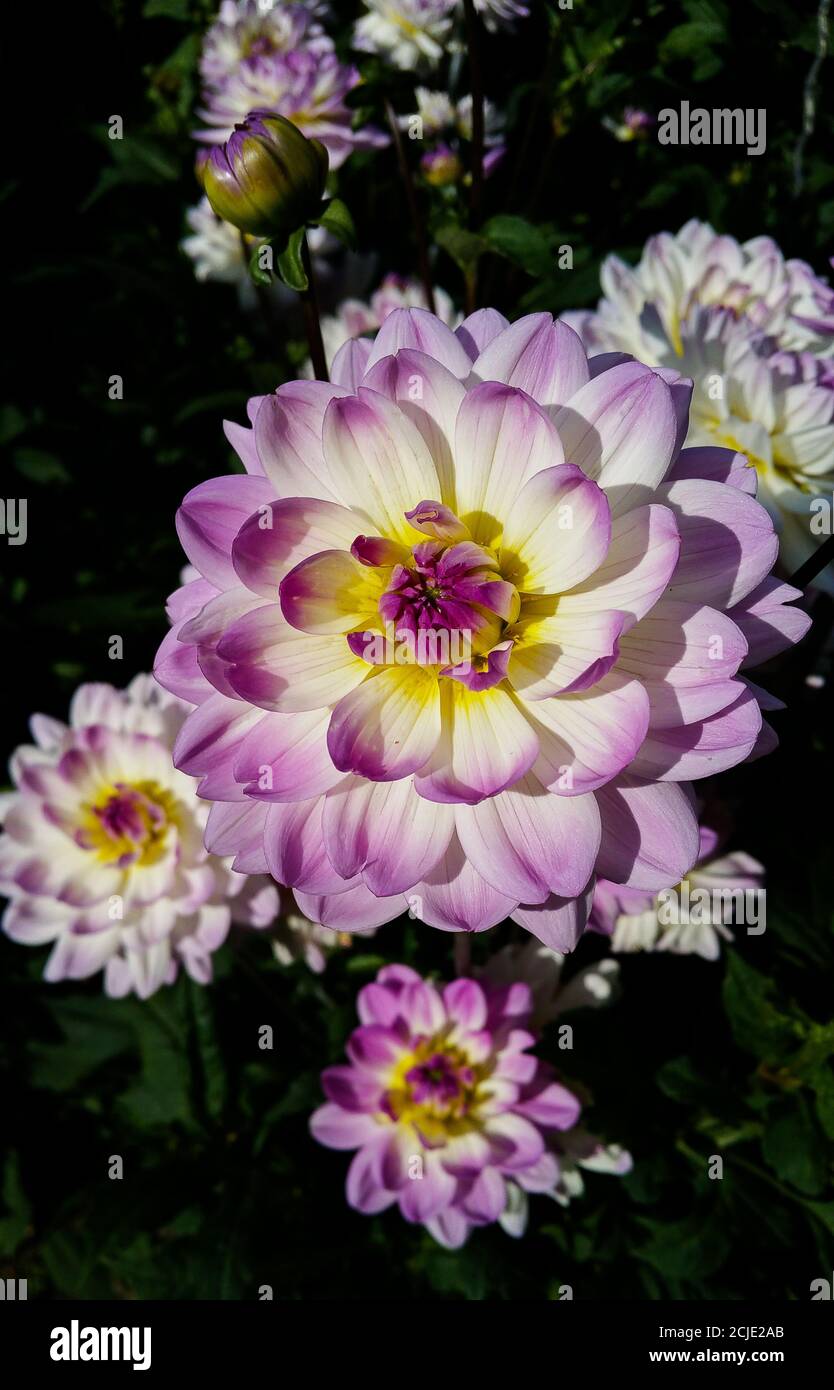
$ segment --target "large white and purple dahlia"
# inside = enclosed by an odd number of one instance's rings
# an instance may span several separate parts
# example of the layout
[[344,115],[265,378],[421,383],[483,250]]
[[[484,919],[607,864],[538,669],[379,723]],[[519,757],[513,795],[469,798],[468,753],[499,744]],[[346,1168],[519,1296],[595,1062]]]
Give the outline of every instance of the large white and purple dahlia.
[[618,1146],[607,1147],[576,1127],[581,1108],[579,1100],[557,1079],[553,1069],[530,1051],[537,1039],[530,1030],[533,1000],[529,985],[520,981],[502,984],[459,978],[441,989],[405,965],[388,965],[357,996],[360,1025],[347,1042],[348,1065],[332,1066],[321,1075],[327,1102],[310,1118],[313,1137],[331,1149],[357,1150],[347,1174],[347,1203],[364,1214],[375,1214],[395,1205],[408,1222],[425,1225],[436,1241],[449,1248],[460,1248],[473,1228],[499,1222],[510,1235],[521,1236],[527,1225],[527,1194],[544,1194],[564,1204],[583,1187],[577,1165],[618,1174],[630,1171],[631,1157]]
[[150,676],[137,676],[124,692],[105,684],[82,684],[72,699],[69,725],[39,714],[30,721],[35,745],[18,747],[10,763],[16,790],[3,797],[3,833],[0,837],[0,893],[9,899],[2,928],[13,940],[29,945],[54,943],[45,968],[46,980],[84,979],[103,969],[105,992],[116,997],[134,992],[144,999],[176,978],[180,964],[198,984],[212,979],[211,955],[225,940],[232,920],[260,928],[271,924],[280,904],[274,884],[264,877],[243,878],[205,850],[202,833],[208,810],[197,798],[193,781],[172,766],[171,747],[188,707],[159,688]]
[[[590,353],[625,352],[652,366],[673,370],[692,378],[695,386],[687,444],[720,445],[742,452],[758,476],[758,496],[772,514],[779,533],[782,562],[790,574],[811,556],[819,543],[818,508],[834,507],[834,289],[803,261],[785,260],[778,246],[766,236],[742,244],[707,225],[693,219],[676,236],[664,233],[651,238],[635,268],[610,255],[600,268],[603,296],[595,310],[564,314],[563,319],[579,332]],[[830,568],[815,580],[818,586],[834,594],[834,575]]]
[[375,339],[348,342],[333,362],[333,383],[294,382],[250,403],[251,428],[226,426],[248,472],[206,481],[188,494],[177,517],[180,540],[201,577],[177,591],[155,673],[162,684],[196,706],[176,740],[175,761],[212,801],[206,845],[247,873],[271,872],[313,921],[350,932],[371,929],[406,911],[444,931],[484,931],[510,916],[556,950],[572,950],[586,923],[595,875],[651,892],[678,884],[699,855],[698,821],[689,784],[772,747],[775,737],[761,717],[766,696],[739,673],[799,639],[809,619],[791,604],[798,592],[770,577],[778,546],[771,519],[748,490],[753,476],[743,457],[719,448],[682,449],[692,383],[633,361],[589,360],[575,332],[543,313],[510,324],[495,310],[479,310],[454,331],[424,310],[403,308],[389,315]]

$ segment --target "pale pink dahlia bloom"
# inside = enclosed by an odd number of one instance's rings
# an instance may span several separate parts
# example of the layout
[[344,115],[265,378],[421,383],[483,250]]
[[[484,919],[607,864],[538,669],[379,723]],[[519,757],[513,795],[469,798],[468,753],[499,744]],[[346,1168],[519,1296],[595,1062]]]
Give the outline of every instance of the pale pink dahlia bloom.
[[[321,322],[322,336],[328,368],[332,368],[338,351],[349,341],[375,332],[395,309],[425,306],[424,289],[417,279],[388,273],[368,301],[351,298],[342,301],[334,313],[323,316]],[[441,288],[435,286],[434,295],[437,315],[446,324],[454,327],[460,318],[449,295]],[[313,377],[312,366],[307,363],[303,375]]]
[[200,61],[200,72],[204,82],[211,86],[219,85],[243,64],[258,57],[290,53],[303,47],[315,52],[330,52],[333,48],[332,40],[325,34],[316,16],[322,7],[306,0],[222,0],[215,20],[204,36]]
[[18,747],[10,763],[16,790],[3,798],[4,833],[0,837],[0,894],[9,898],[2,929],[14,940],[29,945],[54,943],[45,968],[46,980],[84,979],[103,969],[105,992],[114,997],[134,992],[144,999],[176,978],[180,964],[197,983],[208,983],[212,974],[211,955],[223,943],[232,920],[259,927],[271,925],[279,904],[275,886],[268,878],[243,878],[203,848],[203,830],[208,808],[196,798],[194,782],[171,765],[171,747],[188,707],[162,690],[149,676],[138,676],[123,692],[104,684],[81,685],[72,699],[69,725],[39,714],[30,721],[35,745]]
[[317,139],[327,148],[331,170],[338,169],[353,150],[385,146],[389,140],[385,134],[370,127],[353,130],[353,114],[344,101],[347,94],[359,81],[358,70],[340,63],[334,52],[321,52],[303,47],[286,54],[276,53],[250,59],[243,63],[216,88],[210,88],[203,95],[203,105],[196,114],[207,124],[193,134],[202,143],[219,144],[228,139],[237,125],[252,111],[275,112],[289,119],[308,137]]
[[754,930],[764,929],[764,867],[745,851],[723,852],[721,835],[709,825],[701,824],[699,858],[682,883],[658,896],[597,878],[589,922],[590,928],[610,937],[614,952],[661,951],[684,955],[696,954],[708,960],[718,960],[722,941],[733,940],[732,926],[752,921]]
[[[461,977],[441,989],[403,965],[389,965],[357,997],[360,1025],[347,1043],[348,1065],[330,1067],[321,1075],[327,1102],[311,1118],[311,1132],[320,1143],[335,1149],[357,1150],[347,1175],[347,1203],[364,1214],[376,1214],[396,1204],[406,1221],[425,1225],[434,1238],[448,1248],[460,1248],[474,1227],[500,1222],[510,1235],[521,1235],[526,1227],[526,1194],[541,1193],[562,1201],[568,1193],[558,1154],[567,1153],[567,1172],[574,1172],[577,1150],[587,1159],[605,1152],[594,1139],[571,1133],[580,1114],[580,1101],[556,1079],[553,1069],[530,1052],[537,1038],[529,1029],[533,998],[527,984],[490,985]],[[631,1160],[619,1150],[617,1171],[627,1171]]]
[[454,332],[424,310],[392,312],[375,338],[348,343],[334,361],[333,383],[293,382],[250,404],[251,429],[226,427],[248,473],[203,482],[186,497],[177,519],[181,541],[202,578],[178,590],[156,670],[162,684],[197,705],[177,739],[175,760],[213,801],[206,844],[247,872],[271,872],[315,922],[350,931],[374,928],[416,904],[420,920],[445,930],[484,931],[510,915],[549,946],[569,951],[584,928],[595,875],[652,892],[677,884],[699,857],[698,824],[689,783],[773,746],[756,690],[739,672],[798,639],[809,619],[788,604],[797,592],[769,577],[778,546],[770,517],[748,491],[753,475],[742,458],[722,448],[682,449],[691,384],[637,363],[588,359],[574,331],[543,313],[509,324],[496,311],[480,310]]
[[[759,498],[768,507],[779,531],[781,560],[789,575],[814,553],[821,539],[816,519],[820,506],[830,517],[834,488],[834,290],[804,262],[786,259],[771,238],[757,237],[744,244],[716,233],[708,224],[692,220],[675,237],[665,232],[650,239],[636,268],[611,255],[600,268],[603,296],[595,310],[562,315],[580,334],[590,353],[626,352],[649,365],[682,373],[695,381],[687,444],[717,444],[741,451],[758,474]],[[830,568],[817,578],[816,585],[834,594],[834,576]]]

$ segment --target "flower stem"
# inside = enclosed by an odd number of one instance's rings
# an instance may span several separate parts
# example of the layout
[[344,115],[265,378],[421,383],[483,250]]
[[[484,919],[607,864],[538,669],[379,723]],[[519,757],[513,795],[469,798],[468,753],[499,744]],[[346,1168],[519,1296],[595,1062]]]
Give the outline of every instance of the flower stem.
[[405,192],[411,221],[415,235],[419,272],[423,288],[426,306],[432,314],[436,312],[435,299],[424,224],[421,216],[412,174],[405,152],[396,115],[390,102],[386,97],[385,104],[386,116],[390,127],[397,157],[398,165]]
[[307,237],[305,231],[301,245],[301,258],[308,282],[307,290],[300,291],[306,331],[315,378],[321,381],[330,381],[321,331],[319,310]]
[[470,201],[470,219],[473,226],[481,222],[483,198],[483,171],[485,128],[484,111],[484,89],[479,46],[479,23],[473,0],[464,0],[464,12],[466,26],[472,105],[471,178]]
[[469,933],[465,931],[455,934],[453,946],[455,973],[458,978],[468,976],[471,968],[471,941]]
[[830,563],[834,562],[834,535],[832,535],[816,550],[790,578],[788,582],[797,588],[803,589]]

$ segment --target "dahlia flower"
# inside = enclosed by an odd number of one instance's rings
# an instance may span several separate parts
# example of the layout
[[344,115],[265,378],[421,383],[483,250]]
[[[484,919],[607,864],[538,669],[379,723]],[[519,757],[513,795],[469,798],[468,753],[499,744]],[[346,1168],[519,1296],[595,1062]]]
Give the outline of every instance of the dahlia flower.
[[316,19],[318,5],[300,0],[223,0],[215,20],[204,36],[200,64],[200,73],[205,85],[218,86],[244,63],[258,57],[291,53],[303,47],[319,53],[332,51],[333,44]]
[[[389,273],[367,302],[356,299],[343,300],[335,314],[322,316],[321,325],[322,335],[328,367],[331,368],[339,350],[347,343],[379,329],[390,313],[397,309],[422,306],[425,302],[423,287],[417,280]],[[443,289],[434,288],[435,305],[438,316],[445,324],[453,326],[457,320],[454,306],[450,297]],[[362,354],[366,351],[361,345],[349,351]],[[305,374],[312,375],[311,366]]]
[[492,985],[508,985],[522,981],[531,991],[531,1026],[538,1031],[562,1014],[582,1008],[604,1006],[613,1002],[619,990],[619,963],[607,956],[577,972],[566,985],[562,983],[562,975],[566,956],[543,945],[534,938],[528,937],[525,941],[505,946],[490,958],[478,976]]
[[[759,477],[759,498],[770,511],[779,531],[783,566],[791,573],[813,554],[820,541],[811,526],[820,497],[831,506],[834,475],[834,291],[803,262],[785,260],[770,238],[758,237],[742,246],[699,222],[689,222],[676,237],[663,234],[652,239],[634,271],[614,256],[603,262],[601,278],[604,295],[595,312],[568,313],[562,317],[579,332],[589,352],[624,351],[646,363],[690,376],[696,383],[687,444],[723,445],[742,451]],[[816,585],[834,594],[834,576],[829,569],[815,580]]]
[[600,272],[603,297],[595,311],[582,316],[583,335],[588,346],[598,351],[621,350],[653,365],[670,350],[680,353],[679,332],[698,306],[726,308],[775,341],[778,348],[811,352],[822,357],[834,357],[834,290],[802,260],[785,260],[775,241],[762,235],[742,244],[731,237],[717,234],[709,224],[692,219],[675,236],[664,232],[648,240],[639,263],[633,270],[616,256],[607,257]]
[[194,132],[196,140],[209,144],[223,143],[252,111],[277,113],[289,119],[308,137],[318,139],[328,152],[331,169],[338,169],[353,150],[383,146],[389,142],[386,135],[370,127],[355,132],[352,127],[352,113],[345,103],[346,94],[359,82],[358,71],[342,64],[333,52],[320,53],[303,48],[289,53],[252,58],[232,72],[219,88],[208,90],[198,114],[207,127]]
[[258,927],[269,926],[278,908],[276,886],[266,877],[243,878],[202,847],[207,807],[196,798],[194,782],[171,765],[171,746],[188,707],[159,688],[150,676],[137,676],[124,692],[104,684],[81,685],[72,699],[69,726],[40,714],[30,721],[35,745],[17,748],[10,765],[16,790],[3,798],[4,832],[0,837],[0,892],[9,899],[2,925],[9,938],[27,945],[54,943],[43,974],[49,982],[86,978],[103,969],[105,993],[118,998],[132,991],[144,999],[176,978],[180,964],[198,984],[211,981],[213,952],[223,943],[232,920]]
[[[566,1193],[558,1155],[581,1113],[579,1100],[556,1079],[552,1068],[529,1051],[537,1039],[529,1029],[532,999],[528,986],[517,981],[502,987],[460,978],[440,989],[404,965],[388,965],[358,995],[359,1026],[346,1045],[350,1064],[328,1068],[321,1076],[327,1102],[311,1116],[311,1134],[327,1148],[357,1150],[347,1176],[346,1192],[349,1205],[364,1214],[376,1214],[396,1204],[406,1221],[424,1225],[437,1241],[450,1249],[462,1246],[473,1228],[499,1222],[512,1235],[521,1235],[526,1225],[526,1193],[535,1192],[562,1199]],[[580,1137],[579,1149],[588,1149],[587,1137]],[[591,1140],[588,1157],[599,1146]],[[575,1165],[567,1148],[569,1170]]]
[[539,313],[510,325],[494,310],[478,311],[453,331],[423,309],[390,313],[375,339],[346,343],[333,362],[333,383],[294,382],[250,403],[251,428],[226,427],[248,473],[207,481],[189,492],[178,515],[179,538],[202,578],[183,587],[173,599],[175,622],[156,663],[161,684],[198,706],[177,737],[175,761],[212,801],[206,843],[216,854],[236,853],[294,890],[300,909],[315,922],[349,931],[374,928],[416,904],[420,921],[445,930],[483,931],[510,916],[555,950],[570,950],[585,927],[594,874],[651,892],[676,885],[699,857],[698,824],[688,784],[769,749],[775,738],[760,714],[768,698],[739,673],[799,638],[809,619],[788,604],[797,592],[770,578],[778,544],[769,515],[746,490],[753,475],[742,457],[722,448],[683,449],[690,384],[632,361],[589,360],[573,330]]
[[744,851],[723,853],[720,834],[707,824],[701,824],[699,859],[681,884],[659,896],[596,879],[589,927],[610,937],[614,952],[667,951],[677,954],[696,954],[708,960],[718,960],[721,940],[730,941],[734,938],[729,926],[754,919],[754,927],[765,929],[760,913],[763,900],[764,866]]
[[357,50],[379,54],[389,59],[394,66],[403,70],[411,70],[426,66],[436,66],[453,44],[454,16],[460,0],[365,0],[367,12],[359,18],[354,28],[353,45]]

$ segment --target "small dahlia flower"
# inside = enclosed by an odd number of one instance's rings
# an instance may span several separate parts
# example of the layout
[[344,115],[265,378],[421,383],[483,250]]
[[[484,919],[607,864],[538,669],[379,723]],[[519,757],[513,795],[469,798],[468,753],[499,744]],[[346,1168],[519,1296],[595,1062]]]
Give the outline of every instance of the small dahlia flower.
[[[327,363],[331,367],[340,349],[351,340],[358,339],[379,329],[389,315],[397,309],[422,306],[425,302],[424,287],[415,279],[391,273],[386,276],[368,301],[350,298],[343,301],[334,314],[324,316],[320,322]],[[447,325],[454,326],[459,319],[450,296],[441,288],[435,287],[434,293],[437,315]],[[355,350],[361,354],[365,350],[360,346]],[[312,375],[311,366],[307,374]]]
[[263,875],[245,879],[203,848],[203,830],[208,808],[197,799],[193,781],[172,767],[171,747],[188,707],[165,692],[148,676],[137,676],[124,692],[104,684],[81,685],[72,699],[69,725],[39,714],[30,721],[35,745],[17,748],[10,765],[16,790],[4,798],[0,858],[0,892],[9,899],[2,928],[13,940],[29,945],[54,943],[44,971],[46,980],[84,979],[103,969],[106,994],[117,997],[134,992],[144,999],[176,978],[180,964],[198,984],[211,981],[213,952],[223,943],[232,920],[258,927],[268,927],[279,908],[275,885]]
[[732,941],[730,926],[745,923],[763,931],[762,909],[764,900],[764,867],[745,851],[723,852],[720,833],[704,823],[700,828],[700,851],[698,861],[680,885],[657,896],[597,879],[589,923],[592,929],[610,937],[614,952],[667,951],[677,954],[695,954],[712,961],[719,958],[721,940]]
[[528,937],[525,941],[505,946],[489,959],[480,974],[490,985],[508,985],[520,981],[530,988],[532,1002],[531,1025],[537,1032],[560,1015],[581,1008],[606,1006],[613,1003],[619,991],[619,964],[608,956],[578,971],[567,984],[563,984],[562,977],[566,956],[543,945],[534,938]]
[[689,783],[769,750],[775,737],[761,719],[766,697],[742,672],[797,640],[810,620],[789,604],[797,592],[770,577],[778,546],[770,516],[748,491],[752,472],[731,449],[683,448],[691,383],[632,361],[588,358],[573,330],[542,313],[509,324],[495,310],[479,310],[454,331],[423,309],[400,309],[389,314],[375,338],[351,341],[335,356],[332,383],[294,382],[250,403],[251,428],[226,427],[248,473],[204,482],[187,495],[177,519],[181,541],[200,576],[173,597],[174,625],[159,654],[156,673],[165,686],[197,706],[177,738],[175,761],[215,803],[207,827],[209,849],[264,862],[312,920],[343,930],[369,930],[407,911],[441,930],[484,931],[510,916],[555,950],[571,950],[585,926],[594,875],[653,892],[678,884],[699,857],[698,824]]
[[269,934],[274,956],[282,966],[287,966],[302,960],[313,973],[322,974],[326,968],[328,957],[338,950],[347,948],[353,943],[349,933],[337,933],[312,922],[296,910],[290,896],[289,904],[283,903],[281,914],[274,923]]
[[303,47],[288,54],[279,53],[251,59],[237,68],[219,87],[206,92],[198,115],[207,125],[194,133],[196,140],[208,144],[222,144],[251,112],[271,112],[288,118],[306,137],[317,139],[327,150],[331,169],[338,169],[353,150],[383,146],[389,142],[386,135],[370,127],[354,131],[352,124],[353,114],[345,103],[346,94],[360,81],[356,69],[341,64],[333,52],[320,53]]
[[200,61],[200,75],[207,86],[218,86],[244,63],[259,57],[291,53],[303,47],[319,53],[332,51],[333,44],[315,17],[321,6],[301,0],[223,0],[215,20],[204,36]]
[[222,145],[216,145],[200,163],[199,174],[206,195],[216,214],[246,234],[258,237],[287,237],[298,228],[315,219],[321,208],[328,172],[328,153],[319,140],[307,138],[289,119],[268,111],[251,111]]
[[537,1040],[528,1027],[533,1002],[528,985],[518,982],[501,987],[460,978],[440,989],[404,965],[389,965],[357,997],[361,1024],[347,1042],[348,1065],[329,1067],[321,1077],[327,1101],[311,1118],[312,1135],[327,1148],[357,1150],[347,1174],[348,1204],[364,1214],[376,1214],[396,1204],[406,1221],[424,1225],[444,1247],[460,1248],[474,1227],[500,1222],[511,1235],[522,1235],[526,1222],[526,1193],[556,1195],[562,1191],[558,1151],[580,1115],[580,1102],[530,1050]]
[[358,51],[375,53],[388,58],[395,67],[405,70],[436,66],[453,45],[456,13],[460,0],[365,0],[367,12],[358,19],[354,28],[353,45]]

